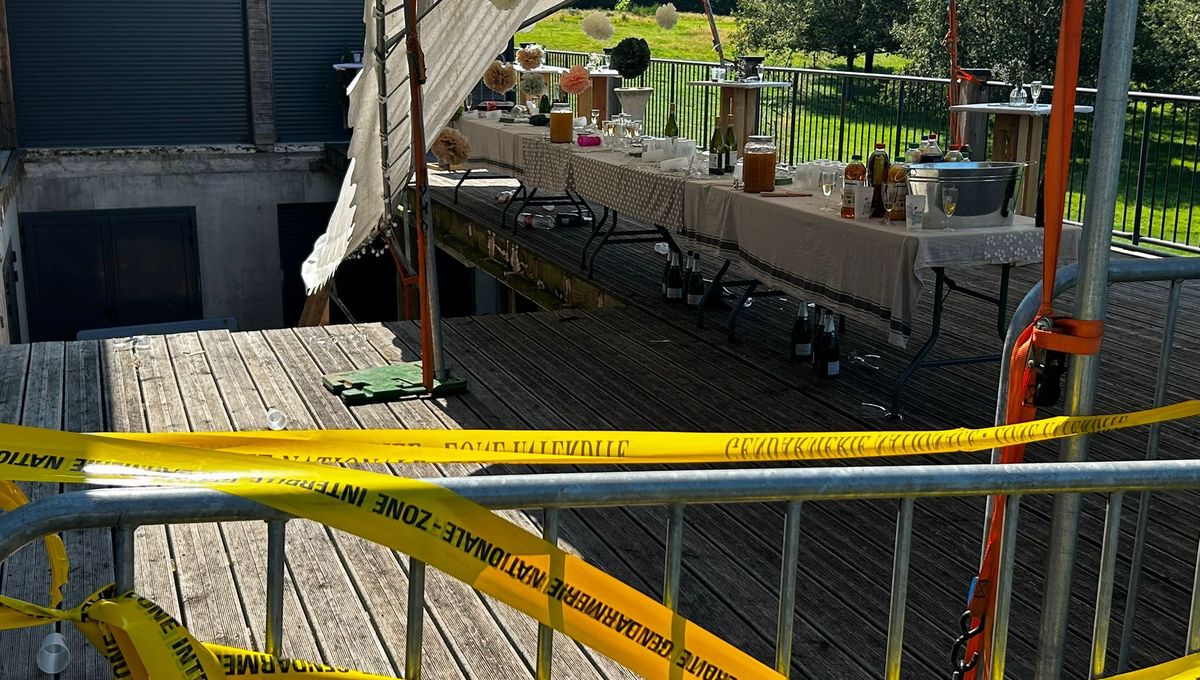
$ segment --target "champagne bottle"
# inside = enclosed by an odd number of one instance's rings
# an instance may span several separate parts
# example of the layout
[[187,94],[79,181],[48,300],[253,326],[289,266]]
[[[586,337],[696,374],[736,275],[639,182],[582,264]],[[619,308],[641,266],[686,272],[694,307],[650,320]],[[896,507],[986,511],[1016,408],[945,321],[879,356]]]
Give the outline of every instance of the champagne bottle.
[[700,255],[698,251],[693,254],[692,267],[692,273],[688,285],[685,290],[686,302],[689,306],[700,306],[705,292],[705,285],[700,266]]
[[718,114],[713,133],[710,139],[708,148],[709,154],[709,169],[708,171],[710,175],[723,175],[725,171],[724,144],[721,133],[721,119]]
[[811,361],[812,351],[812,332],[808,315],[808,304],[801,304],[798,315],[791,330],[790,351],[791,360],[798,360]]
[[671,102],[669,108],[669,112],[664,129],[664,136],[671,139],[676,139],[679,135],[679,131],[676,116],[676,107],[674,102]]
[[828,316],[828,312],[823,309],[819,308],[815,320],[815,327],[812,334],[813,342],[813,350],[810,357],[810,364],[815,372],[817,368],[818,357],[817,348],[821,346],[824,340],[825,327]]
[[727,148],[725,158],[725,172],[732,173],[736,164],[738,156],[738,150],[737,139],[734,130],[734,117],[732,111],[733,105],[731,100],[730,105],[730,113],[728,114],[727,125],[724,135],[724,143]]
[[818,377],[829,379],[836,378],[840,373],[840,344],[838,339],[834,320],[832,315],[826,316],[825,325],[819,343],[814,349],[814,354]]
[[671,262],[667,277],[666,296],[667,302],[681,302],[683,299],[683,275],[680,264],[680,253],[677,251],[672,251],[671,256]]

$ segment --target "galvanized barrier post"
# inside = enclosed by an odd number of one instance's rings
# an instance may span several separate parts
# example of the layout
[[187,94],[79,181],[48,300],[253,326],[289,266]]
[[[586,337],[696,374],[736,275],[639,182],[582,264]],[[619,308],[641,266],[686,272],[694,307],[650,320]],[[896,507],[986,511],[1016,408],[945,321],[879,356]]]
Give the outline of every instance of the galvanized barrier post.
[[[538,628],[536,663],[535,675],[537,680],[550,680],[552,673],[554,629],[543,623],[539,623]],[[560,524],[560,510],[553,508],[544,508],[543,539],[557,546]]]

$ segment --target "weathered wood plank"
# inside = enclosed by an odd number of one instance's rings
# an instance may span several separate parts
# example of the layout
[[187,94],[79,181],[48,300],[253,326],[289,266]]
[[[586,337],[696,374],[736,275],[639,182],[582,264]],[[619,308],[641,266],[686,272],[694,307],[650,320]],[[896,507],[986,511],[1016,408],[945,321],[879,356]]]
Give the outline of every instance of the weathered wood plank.
[[[424,629],[423,650],[429,647],[428,640],[435,631],[443,633],[450,652],[470,677],[519,677],[529,671],[521,663],[503,632],[489,622],[489,618],[470,588],[434,568],[426,571],[425,593],[426,609],[433,624]],[[296,335],[305,341],[320,374],[350,370],[358,367],[350,356],[338,346],[344,344],[348,347],[357,342],[329,335],[324,328],[297,329]],[[362,427],[369,429],[394,429],[402,425],[388,404],[368,404],[352,407],[352,414]],[[387,580],[407,584],[407,570],[400,571],[401,560],[395,556],[390,564],[377,554],[375,562],[385,564]],[[301,390],[326,390],[318,380]],[[437,472],[430,466],[419,466],[424,469],[417,476],[428,476]],[[361,567],[354,570],[360,578],[369,579],[371,575]],[[338,540],[342,545],[358,540],[342,534]],[[398,651],[403,649],[402,637],[394,640]],[[382,466],[369,466],[377,472],[387,472]],[[359,356],[358,350],[350,349],[354,356]]]
[[[77,432],[94,432],[104,430],[104,419],[99,344],[95,341],[66,343],[63,429]],[[66,532],[63,537],[70,563],[69,581],[64,589],[64,606],[74,606],[101,587],[114,580],[111,529]],[[111,668],[96,649],[71,625],[61,625],[58,630],[65,636],[73,661],[59,679],[99,677],[111,672]],[[84,485],[63,484],[63,493],[83,489]]]
[[[21,404],[19,422],[27,426],[57,429],[62,428],[65,350],[63,343],[39,343],[30,348],[23,400]],[[43,605],[48,602],[49,584],[49,569],[43,542],[35,541],[21,549],[6,562],[2,589],[3,595]],[[39,641],[51,630],[48,626],[1,632],[0,641],[10,652],[0,656],[0,676],[21,677],[34,667]],[[57,494],[61,485],[48,483],[20,484],[31,501]]]
[[[250,623],[250,630],[258,649],[265,648],[266,594],[267,565],[266,560],[267,529],[264,522],[230,522],[221,525],[238,588]],[[206,331],[198,335],[233,429],[254,429],[263,422],[264,410],[252,380],[233,342],[231,335],[226,331]],[[284,571],[284,623],[282,643],[285,656],[315,660],[321,659],[321,653],[300,601],[298,591],[289,571]]]
[[[252,647],[254,643],[220,527],[216,523],[171,525],[168,529],[171,550],[176,564],[185,626],[201,640],[242,648]],[[211,384],[211,376],[202,350],[194,334],[148,337],[149,345],[142,368],[145,386],[151,373],[161,399],[162,411],[147,409],[148,419],[152,431],[213,431],[228,428],[228,421],[219,397]]]

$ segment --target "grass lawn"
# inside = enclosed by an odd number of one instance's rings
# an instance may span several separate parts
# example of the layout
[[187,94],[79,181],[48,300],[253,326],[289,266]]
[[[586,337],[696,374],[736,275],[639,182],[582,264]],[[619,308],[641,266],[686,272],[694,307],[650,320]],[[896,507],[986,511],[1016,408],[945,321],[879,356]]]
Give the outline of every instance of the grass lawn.
[[[563,9],[539,22],[529,31],[517,34],[517,42],[537,42],[551,50],[586,52],[598,52],[617,43],[622,38],[632,36],[647,39],[654,57],[662,59],[676,59],[700,61],[716,61],[716,54],[711,44],[711,35],[706,16],[695,13],[681,13],[677,26],[668,32],[658,26],[652,13],[608,12],[615,29],[614,37],[606,43],[597,42],[584,34],[579,23],[592,10]],[[845,70],[845,60],[826,53],[810,54],[768,54],[767,63],[771,65]],[[717,16],[716,20],[719,33],[726,47],[726,56],[732,58],[737,53],[736,22],[732,16]],[[876,56],[875,67],[876,72],[900,72],[906,64],[906,60],[899,55],[881,54]],[[856,62],[856,70],[862,70],[862,56]]]
[[[615,29],[613,38],[605,43],[594,40],[583,33],[579,23],[591,10],[566,9],[558,12],[537,23],[530,31],[517,33],[517,42],[537,42],[552,50],[587,52],[601,52],[604,47],[611,47],[625,37],[640,37],[646,39],[655,58],[715,61],[716,56],[707,19],[703,14],[680,13],[678,24],[670,31],[659,28],[652,13],[648,16],[622,12],[608,12]],[[717,16],[718,30],[724,42],[729,45],[736,30],[734,18]]]

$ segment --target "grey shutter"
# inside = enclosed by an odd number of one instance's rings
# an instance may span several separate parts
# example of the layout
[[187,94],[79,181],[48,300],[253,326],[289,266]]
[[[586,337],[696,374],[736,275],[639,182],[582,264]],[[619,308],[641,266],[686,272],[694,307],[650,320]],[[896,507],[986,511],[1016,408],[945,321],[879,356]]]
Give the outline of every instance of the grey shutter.
[[250,142],[250,130],[243,0],[198,0],[164,2],[155,0],[7,0],[19,142],[24,146],[111,146],[231,143]]
[[336,96],[335,73],[331,65],[342,61],[343,50],[361,50],[364,32],[362,0],[271,0],[270,6],[273,70],[278,137],[280,142],[323,142],[348,140],[351,132],[345,128],[344,109]]

